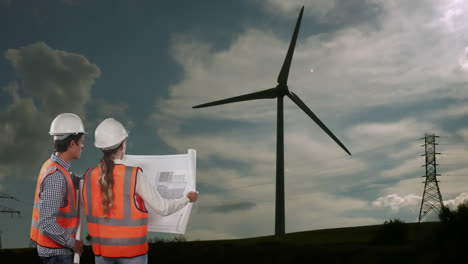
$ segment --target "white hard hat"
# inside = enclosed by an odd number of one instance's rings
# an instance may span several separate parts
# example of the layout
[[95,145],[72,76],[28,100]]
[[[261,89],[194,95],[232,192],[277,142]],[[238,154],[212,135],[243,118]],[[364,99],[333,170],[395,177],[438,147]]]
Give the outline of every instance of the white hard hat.
[[75,114],[71,113],[61,113],[52,121],[50,129],[49,134],[54,136],[54,140],[61,140],[72,134],[84,133],[85,135],[84,127],[80,117]]
[[128,137],[128,133],[124,127],[121,123],[112,118],[107,118],[98,125],[95,131],[95,147],[104,150],[114,149],[120,145],[120,143]]

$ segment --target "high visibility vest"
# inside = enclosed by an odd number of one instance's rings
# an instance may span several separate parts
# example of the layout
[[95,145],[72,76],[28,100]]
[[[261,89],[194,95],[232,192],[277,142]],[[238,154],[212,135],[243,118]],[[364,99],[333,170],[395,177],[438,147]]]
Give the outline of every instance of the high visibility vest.
[[66,248],[64,246],[54,241],[54,240],[40,232],[38,223],[40,212],[39,206],[40,200],[40,187],[44,179],[56,171],[60,171],[65,178],[67,183],[67,205],[59,210],[58,214],[56,216],[56,221],[61,227],[65,229],[65,232],[75,238],[75,234],[78,222],[76,206],[76,191],[70,175],[67,170],[60,165],[49,158],[43,165],[40,171],[37,182],[34,202],[31,227],[30,238],[41,246],[51,248]]
[[113,201],[107,217],[104,217],[104,212],[102,204],[103,197],[98,180],[101,175],[101,170],[99,166],[86,173],[83,191],[84,206],[87,218],[88,229],[92,242],[92,247],[94,254],[106,257],[134,257],[148,253],[148,246],[146,238],[147,234],[148,213],[145,207],[143,199],[136,193],[136,187],[137,173],[142,170],[137,167],[132,167],[121,164],[115,164],[113,170],[113,174],[114,184],[112,188],[113,194]]

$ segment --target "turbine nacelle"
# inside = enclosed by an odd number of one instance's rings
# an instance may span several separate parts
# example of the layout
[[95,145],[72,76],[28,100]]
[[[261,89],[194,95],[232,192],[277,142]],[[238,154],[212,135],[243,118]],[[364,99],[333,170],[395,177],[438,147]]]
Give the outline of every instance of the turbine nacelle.
[[278,96],[287,96],[290,92],[288,88],[287,84],[278,84],[276,87],[276,88],[278,91]]

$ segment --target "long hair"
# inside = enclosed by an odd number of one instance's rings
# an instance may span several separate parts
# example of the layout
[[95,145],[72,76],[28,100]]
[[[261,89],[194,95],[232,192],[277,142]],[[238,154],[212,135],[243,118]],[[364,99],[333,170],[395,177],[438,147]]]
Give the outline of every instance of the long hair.
[[113,193],[112,189],[114,184],[113,172],[114,164],[113,158],[116,153],[119,149],[123,143],[123,141],[118,147],[113,149],[107,150],[102,150],[104,155],[99,162],[99,166],[101,170],[101,174],[98,180],[99,185],[101,190],[103,199],[102,200],[102,205],[104,212],[104,217],[107,218],[109,214],[109,211],[113,205]]

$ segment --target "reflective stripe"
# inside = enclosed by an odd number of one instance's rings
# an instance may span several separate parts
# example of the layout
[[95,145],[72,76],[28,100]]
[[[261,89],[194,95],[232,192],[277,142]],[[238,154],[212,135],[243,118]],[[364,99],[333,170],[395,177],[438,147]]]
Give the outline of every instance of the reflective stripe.
[[146,236],[142,236],[144,237],[128,238],[108,238],[96,237],[92,237],[92,243],[95,244],[110,246],[129,246],[140,245],[146,243]]
[[[67,174],[70,175],[68,172],[66,172],[59,167],[57,165],[57,167],[65,178],[68,184],[68,199],[69,203],[70,209],[71,209],[69,213],[61,212],[58,213],[64,215],[60,217],[65,218],[72,218],[76,216],[77,216],[76,208],[76,202],[73,196],[73,191],[72,186],[74,186],[72,181],[70,183],[71,177],[72,176],[68,177]],[[70,217],[67,214],[73,215]]]
[[54,171],[58,169],[58,167],[56,166],[54,166],[52,167],[46,171],[43,175],[42,180],[41,178],[41,183],[42,185],[42,181],[46,178],[45,177],[49,175]]
[[120,226],[135,227],[147,225],[148,221],[148,219],[147,218],[135,219],[130,219],[104,218],[93,216],[89,216],[88,214],[87,218],[87,222],[89,223],[103,225],[116,226]]
[[[77,216],[76,202],[73,195],[74,189],[72,189],[73,182],[69,182],[68,186],[69,202],[70,203],[69,205],[71,209],[69,214],[74,215],[72,216]],[[76,190],[75,192],[75,197],[76,195]],[[67,179],[68,182],[68,177],[66,177]],[[70,179],[71,181],[71,177],[70,175]]]
[[[70,227],[68,228],[62,227],[68,235],[69,234],[75,233],[76,227]],[[32,226],[33,227],[39,230],[39,225],[37,221],[34,220],[33,219],[31,224]]]
[[75,233],[76,232],[76,228],[78,227],[71,227],[67,228],[64,228],[65,232],[69,234]]
[[77,217],[76,213],[72,212],[72,213],[63,212],[59,211],[56,215],[56,217],[60,218],[64,218],[69,219]]
[[35,228],[39,229],[39,225],[38,222],[33,219],[32,222],[32,224],[31,225]]
[[[130,224],[132,219],[131,218],[131,202],[132,198],[130,194],[131,194],[131,188],[132,175],[133,167],[127,166],[125,168],[124,180],[124,184],[123,188],[124,196],[123,215],[124,219],[128,220],[129,225]],[[129,193],[128,194],[125,192],[129,191]]]
[[[40,184],[38,185],[41,186],[42,184],[42,183],[46,176],[50,175],[53,171],[57,170],[58,168],[57,166],[53,166],[44,173],[41,176]],[[37,190],[38,193],[37,197],[39,197],[40,191],[41,188],[39,187]]]
[[[66,218],[68,219],[76,217],[75,211],[77,210],[72,210],[72,212],[68,213],[69,212],[65,212],[59,211],[56,216],[62,218]],[[39,206],[40,202],[34,201],[34,205],[33,207],[39,210]]]

